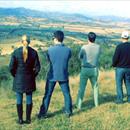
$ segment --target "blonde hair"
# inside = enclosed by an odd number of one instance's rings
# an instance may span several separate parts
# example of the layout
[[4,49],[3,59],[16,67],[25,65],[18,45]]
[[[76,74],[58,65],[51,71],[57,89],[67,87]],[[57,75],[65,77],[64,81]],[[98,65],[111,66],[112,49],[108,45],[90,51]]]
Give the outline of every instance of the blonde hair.
[[30,37],[26,35],[23,35],[22,38],[22,42],[25,41],[29,42],[28,43],[29,45],[30,41]]

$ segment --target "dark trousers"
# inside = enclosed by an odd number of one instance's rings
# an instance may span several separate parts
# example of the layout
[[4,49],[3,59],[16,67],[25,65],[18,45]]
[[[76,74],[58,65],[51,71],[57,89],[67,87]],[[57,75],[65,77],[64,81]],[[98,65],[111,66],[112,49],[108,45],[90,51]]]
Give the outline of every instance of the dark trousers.
[[119,101],[123,101],[123,89],[122,84],[123,86],[123,81],[124,81],[126,88],[127,94],[127,98],[129,102],[130,100],[130,68],[116,68],[116,83],[117,97],[118,102]]
[[[60,81],[58,82],[60,86],[64,96],[65,108],[65,112],[70,114],[71,112],[72,114],[72,101],[70,93],[69,85],[68,81]],[[56,85],[56,81],[51,81],[47,80],[45,88],[45,94],[43,98],[42,105],[42,113],[46,113],[48,109],[50,102],[51,97],[55,86]],[[60,97],[59,98],[60,100]]]

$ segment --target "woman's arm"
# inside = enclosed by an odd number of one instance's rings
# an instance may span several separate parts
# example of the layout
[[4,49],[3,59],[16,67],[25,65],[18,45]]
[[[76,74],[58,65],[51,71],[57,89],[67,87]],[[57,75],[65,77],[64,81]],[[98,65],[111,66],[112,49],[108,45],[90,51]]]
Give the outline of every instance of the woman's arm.
[[17,68],[17,61],[15,56],[15,52],[13,52],[11,58],[9,66],[9,70],[13,77],[15,77],[16,72]]
[[37,52],[36,54],[34,66],[34,72],[35,78],[37,76],[39,72],[41,67],[39,59]]

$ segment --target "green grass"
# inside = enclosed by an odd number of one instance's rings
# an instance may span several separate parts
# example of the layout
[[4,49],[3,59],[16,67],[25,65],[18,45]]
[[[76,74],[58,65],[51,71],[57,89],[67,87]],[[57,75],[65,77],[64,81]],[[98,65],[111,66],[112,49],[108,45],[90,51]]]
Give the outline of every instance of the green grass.
[[[100,90],[100,104],[99,106],[95,108],[93,102],[93,98],[91,92],[91,88],[90,83],[88,83],[87,90],[85,94],[82,110],[78,111],[77,109],[73,108],[73,116],[68,119],[65,116],[62,112],[62,108],[64,105],[64,101],[62,93],[58,84],[57,84],[53,94],[52,97],[48,113],[48,118],[40,120],[37,119],[36,114],[38,113],[41,103],[44,91],[45,82],[41,81],[37,83],[37,91],[34,93],[33,98],[33,103],[32,122],[30,125],[23,125],[21,126],[16,123],[17,119],[16,107],[15,100],[15,94],[11,89],[11,85],[12,87],[11,80],[8,85],[10,89],[6,88],[4,88],[4,82],[2,85],[0,89],[0,130],[130,130],[130,106],[127,102],[121,105],[117,105],[113,102],[115,98],[115,88],[114,75],[114,71],[107,71],[105,72],[100,72],[99,84]],[[79,76],[75,76],[77,77],[71,77],[70,80],[71,95],[72,95],[73,104],[74,106],[75,102],[77,94],[79,81]],[[25,97],[24,95],[24,119],[25,117]]]
[[2,56],[0,56],[0,66],[2,66],[9,65],[10,57],[12,56],[6,55]]

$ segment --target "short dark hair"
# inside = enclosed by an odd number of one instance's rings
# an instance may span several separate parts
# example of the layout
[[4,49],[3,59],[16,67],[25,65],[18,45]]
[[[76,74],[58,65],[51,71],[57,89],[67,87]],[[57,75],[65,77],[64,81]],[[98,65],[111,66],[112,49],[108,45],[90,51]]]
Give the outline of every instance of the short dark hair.
[[54,38],[56,38],[59,42],[63,42],[64,38],[64,33],[62,31],[58,30],[54,32]]
[[96,36],[97,35],[93,32],[89,32],[88,34],[88,38],[90,42],[95,42]]

